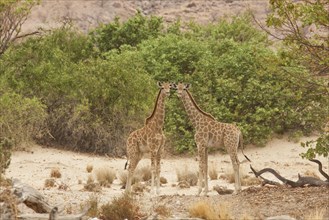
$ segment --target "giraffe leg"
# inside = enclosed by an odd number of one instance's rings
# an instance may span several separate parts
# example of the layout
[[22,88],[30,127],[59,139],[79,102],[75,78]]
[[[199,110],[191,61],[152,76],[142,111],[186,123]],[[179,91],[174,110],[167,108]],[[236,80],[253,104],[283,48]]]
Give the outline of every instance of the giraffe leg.
[[133,155],[129,155],[130,161],[130,163],[128,169],[128,173],[126,185],[126,192],[130,193],[131,191],[131,184],[134,173],[135,170],[142,156],[138,153],[134,153]]
[[139,155],[136,155],[136,157],[131,157],[130,163],[128,169],[128,173],[126,187],[126,192],[131,192],[131,182],[134,175],[134,172],[141,158]]
[[238,159],[237,152],[239,144],[240,139],[239,135],[236,135],[236,133],[231,133],[224,137],[224,145],[226,149],[230,156],[234,172],[235,180],[235,192],[233,193],[237,193],[241,191],[241,185],[240,172],[239,167],[240,163]]
[[208,150],[205,146],[204,155],[204,159],[205,157],[204,164],[204,168],[203,166],[204,174],[203,172],[204,184],[204,195],[206,196],[208,192]]
[[151,153],[151,190],[154,195],[155,193],[154,186],[156,171],[155,163],[156,159],[156,153],[157,152],[153,151]]
[[239,138],[238,137],[236,143],[231,143],[231,145],[225,145],[230,147],[227,148],[230,156],[234,172],[235,180],[235,193],[237,193],[241,191],[241,186],[240,171],[239,167],[240,163],[238,159],[237,153],[238,145]]
[[159,195],[160,193],[160,173],[161,167],[160,169],[161,154],[160,149],[157,154],[156,161],[156,194]]
[[156,181],[157,179],[156,186],[156,192],[159,196],[160,192],[160,179],[161,163],[161,158],[162,150],[165,144],[166,139],[164,135],[162,133],[161,137],[161,141],[160,148],[158,149],[156,161]]
[[205,160],[205,147],[202,145],[198,145],[199,164],[199,168],[198,181],[198,194],[199,196],[202,191],[202,187],[205,170],[204,170],[206,166],[205,165],[206,161]]
[[240,177],[239,162],[237,156],[237,154],[235,154],[231,156],[232,163],[234,171],[235,181],[235,193],[237,193],[241,191],[241,181]]

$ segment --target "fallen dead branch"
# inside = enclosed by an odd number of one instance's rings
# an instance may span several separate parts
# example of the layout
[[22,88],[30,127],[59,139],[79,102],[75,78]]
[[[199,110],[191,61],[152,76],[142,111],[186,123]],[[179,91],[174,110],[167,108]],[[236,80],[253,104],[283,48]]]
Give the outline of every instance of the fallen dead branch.
[[325,177],[327,182],[329,182],[329,175],[323,171],[322,167],[322,163],[318,160],[314,159],[310,159],[310,161],[317,163],[319,167],[319,172]]
[[[82,218],[88,211],[90,207],[86,207],[81,213],[73,215],[60,215],[58,208],[50,205],[43,196],[40,192],[28,185],[23,183],[17,179],[12,180],[13,185],[12,190],[8,190],[3,192],[8,192],[14,197],[16,201],[11,198],[11,202],[5,201],[0,200],[0,209],[7,209],[0,212],[0,216],[1,218],[5,217],[7,219],[36,220],[77,220]],[[17,217],[17,211],[15,211],[10,203],[24,203],[28,207],[34,210],[37,213],[31,214],[19,214]]]
[[267,184],[272,185],[281,185],[280,183],[273,181],[267,179],[261,176],[264,173],[268,172],[272,174],[283,183],[292,187],[314,186],[329,186],[329,175],[325,173],[322,169],[322,164],[320,161],[316,160],[312,159],[314,160],[309,160],[316,163],[319,165],[319,171],[326,179],[326,181],[324,181],[314,177],[304,176],[305,177],[301,176],[298,174],[298,179],[297,181],[293,181],[285,178],[281,176],[278,172],[271,168],[265,168],[259,171],[256,171],[251,165],[250,167],[255,176],[263,179],[263,185]]
[[22,214],[18,216],[18,219],[23,220],[80,220],[87,213],[89,208],[86,208],[85,210],[78,214],[72,215],[68,215],[62,216],[58,214],[58,208],[56,207],[55,206],[49,214]]
[[14,195],[19,199],[19,203],[24,203],[24,204],[38,213],[50,213],[52,209],[52,208],[40,192],[28,185],[23,183],[19,180],[17,179],[13,179],[13,185]]

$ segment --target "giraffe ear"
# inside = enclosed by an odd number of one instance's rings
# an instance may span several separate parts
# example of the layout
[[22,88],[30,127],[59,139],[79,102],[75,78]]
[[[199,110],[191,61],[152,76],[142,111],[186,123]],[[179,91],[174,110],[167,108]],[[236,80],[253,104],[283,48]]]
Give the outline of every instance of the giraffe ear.
[[158,81],[157,84],[160,89],[162,86],[162,82]]
[[185,85],[185,89],[189,89],[191,87],[191,83],[190,85],[189,83]]

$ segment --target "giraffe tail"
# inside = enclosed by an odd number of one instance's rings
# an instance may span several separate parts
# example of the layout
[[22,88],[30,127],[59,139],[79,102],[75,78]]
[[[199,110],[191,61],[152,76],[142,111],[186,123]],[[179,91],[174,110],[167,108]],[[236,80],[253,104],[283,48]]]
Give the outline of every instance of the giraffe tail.
[[127,162],[125,164],[124,170],[126,170],[128,165],[128,159]]
[[239,140],[239,145],[241,149],[241,151],[245,158],[250,162],[252,161],[245,155],[243,151],[244,147],[243,141],[243,137],[242,133],[240,133]]

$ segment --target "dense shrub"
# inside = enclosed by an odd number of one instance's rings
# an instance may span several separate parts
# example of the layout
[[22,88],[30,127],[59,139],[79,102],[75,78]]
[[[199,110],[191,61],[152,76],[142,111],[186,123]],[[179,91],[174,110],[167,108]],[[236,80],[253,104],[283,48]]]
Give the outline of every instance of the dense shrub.
[[144,216],[141,211],[139,206],[134,198],[127,194],[123,194],[123,195],[119,197],[114,199],[113,201],[101,206],[101,218],[107,220],[112,220],[131,219],[139,219]]
[[[146,41],[139,45],[142,55],[147,63],[147,71],[157,80],[169,79],[175,81],[184,81],[192,84],[191,91],[200,107],[215,116],[220,122],[237,123],[244,133],[246,143],[254,143],[263,146],[273,133],[278,133],[300,131],[308,134],[319,126],[321,119],[328,114],[327,100],[325,96],[321,96],[323,81],[312,79],[312,83],[298,80],[299,77],[310,78],[311,76],[307,69],[294,59],[291,53],[279,50],[276,52],[270,49],[270,44],[265,35],[252,26],[250,18],[247,14],[245,17],[234,18],[230,21],[224,20],[204,27],[193,23],[185,33],[170,34]],[[168,108],[166,122],[166,130],[171,138],[169,139],[179,152],[195,149],[193,138],[193,129],[189,123],[181,104],[175,99],[171,99],[168,103]]]
[[11,152],[13,148],[23,143],[31,142],[32,138],[42,136],[44,132],[45,134],[46,128],[44,125],[44,121],[46,117],[45,106],[41,104],[39,100],[35,98],[25,98],[20,95],[13,92],[4,92],[0,91],[0,183],[1,181],[1,176],[9,165],[11,160]]
[[0,185],[1,187],[2,174],[4,174],[6,169],[9,167],[11,160],[11,153],[13,145],[13,143],[10,139],[6,138],[0,138]]
[[115,151],[124,147],[126,133],[140,126],[149,109],[153,109],[152,102],[156,95],[155,91],[156,85],[144,71],[143,62],[133,50],[124,50],[119,53],[114,51],[104,55],[102,59],[96,58],[88,38],[68,28],[61,28],[42,38],[30,40],[8,51],[2,58],[0,67],[3,71],[2,78],[5,85],[28,97],[38,97],[47,107],[48,116],[46,122],[50,134],[42,139],[42,143],[54,142],[66,146],[70,149],[82,151],[92,151],[100,153],[122,153]]
[[150,18],[144,16],[138,11],[135,16],[129,19],[125,22],[121,23],[119,17],[116,17],[113,22],[107,24],[103,24],[99,27],[92,31],[90,34],[92,40],[101,52],[105,52],[109,51],[113,49],[119,49],[123,45],[136,46],[144,40],[151,38],[155,38],[160,34],[163,29],[163,25],[162,20],[160,17],[151,16]]
[[17,145],[23,142],[28,142],[32,140],[32,138],[41,136],[45,131],[44,121],[47,115],[45,111],[45,106],[36,98],[25,98],[20,95],[13,92],[4,92],[0,94],[0,140],[5,139],[3,140],[11,139],[13,145]]
[[[238,124],[243,131],[246,142],[262,145],[275,133],[296,132],[307,134],[320,127],[321,120],[329,114],[329,100],[322,94],[327,92],[324,81],[312,78],[309,71],[292,51],[280,49],[272,50],[266,35],[254,28],[249,15],[222,20],[216,23],[206,25],[174,23],[165,30],[160,17],[145,17],[139,14],[125,22],[120,23],[118,19],[111,23],[98,27],[88,35],[84,35],[69,27],[62,27],[40,37],[31,39],[7,50],[0,58],[0,86],[14,92],[10,99],[19,99],[33,106],[33,111],[39,111],[43,114],[21,115],[25,120],[36,120],[31,124],[41,125],[44,118],[50,135],[44,136],[40,141],[59,144],[74,150],[104,153],[122,153],[128,133],[142,126],[145,119],[153,108],[156,95],[156,81],[183,81],[192,84],[191,91],[196,101],[203,110],[210,113],[220,121]],[[167,102],[165,130],[167,138],[167,145],[179,152],[194,151],[193,129],[179,99],[173,93]],[[6,94],[2,92],[1,97],[3,103],[6,99]],[[12,110],[3,113],[10,118]],[[16,108],[20,109],[23,105],[19,104]],[[35,115],[41,115],[40,120]]]

